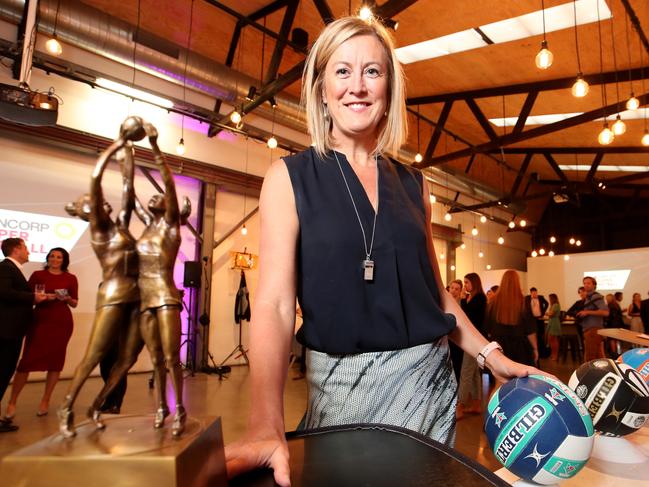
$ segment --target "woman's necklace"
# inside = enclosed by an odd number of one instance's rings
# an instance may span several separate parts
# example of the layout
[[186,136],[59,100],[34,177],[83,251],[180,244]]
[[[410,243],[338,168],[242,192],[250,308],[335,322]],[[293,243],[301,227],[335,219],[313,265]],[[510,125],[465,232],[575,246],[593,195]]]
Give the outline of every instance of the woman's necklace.
[[373,246],[376,224],[376,220],[378,212],[378,179],[379,175],[378,160],[378,154],[375,154],[376,170],[376,184],[377,206],[374,216],[370,243],[368,248],[367,240],[362,222],[353,197],[346,178],[342,169],[341,164],[337,156],[336,151],[333,151],[337,163],[344,182],[347,189],[360,226],[363,238],[364,246],[366,257],[362,262],[364,280],[369,282],[373,281],[374,269],[374,262],[371,257]]

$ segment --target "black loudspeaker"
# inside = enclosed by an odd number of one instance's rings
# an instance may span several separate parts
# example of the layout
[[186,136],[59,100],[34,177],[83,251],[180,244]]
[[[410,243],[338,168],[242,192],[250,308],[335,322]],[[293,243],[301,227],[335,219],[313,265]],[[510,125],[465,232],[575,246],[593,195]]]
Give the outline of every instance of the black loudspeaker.
[[201,265],[199,261],[185,261],[184,266],[184,279],[183,283],[184,287],[195,288],[199,288],[201,283]]

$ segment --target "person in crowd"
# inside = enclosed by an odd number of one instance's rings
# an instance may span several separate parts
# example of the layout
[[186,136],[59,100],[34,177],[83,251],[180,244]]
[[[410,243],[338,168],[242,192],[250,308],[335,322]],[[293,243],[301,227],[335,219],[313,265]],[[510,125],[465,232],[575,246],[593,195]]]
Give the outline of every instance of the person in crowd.
[[[22,272],[22,266],[29,261],[29,251],[23,239],[19,238],[7,238],[2,241],[1,250],[5,258],[0,264],[0,401],[1,401],[15,371],[23,343],[23,339],[33,319],[33,305],[52,299],[55,296],[42,293],[35,294],[30,287]],[[0,422],[0,433],[16,431],[18,426],[5,416]]]
[[649,334],[649,298],[641,301],[640,312],[641,320],[643,324],[644,329],[644,333]]
[[[604,323],[605,328],[625,328],[621,307],[613,294],[610,293],[605,296],[605,300],[608,306],[609,314]],[[610,338],[606,340],[608,343],[608,354],[613,358],[617,358],[618,354],[618,341]]]
[[[464,352],[458,390],[458,403],[456,411],[456,418],[461,419],[465,413],[481,413],[481,374],[475,358]],[[483,290],[481,280],[478,274],[469,272],[464,278],[465,297],[461,301],[461,307],[475,328],[482,333],[487,303],[487,298]]]
[[584,306],[584,304],[587,294],[585,290],[584,286],[579,286],[578,291],[579,299],[573,303],[573,305],[566,311],[566,315],[573,317],[575,320],[576,324],[580,324],[581,319],[578,315],[578,312],[582,310]]
[[520,278],[515,270],[507,270],[503,275],[499,289],[487,308],[486,328],[492,339],[500,343],[506,356],[517,362],[532,365],[538,362],[538,354],[536,321],[525,301],[520,284]]
[[581,326],[581,319],[578,315],[578,312],[582,310],[584,305],[585,300],[587,295],[584,287],[581,285],[578,289],[578,293],[579,299],[575,301],[571,307],[566,311],[566,315],[573,318],[577,326],[577,330],[579,337],[580,343],[584,343],[583,336],[583,330]]
[[14,378],[11,396],[7,408],[6,417],[14,417],[18,398],[28,379],[29,373],[35,371],[47,371],[44,392],[36,413],[37,417],[48,415],[50,399],[64,365],[67,347],[73,331],[73,318],[70,308],[75,308],[78,303],[78,284],[76,276],[68,271],[70,261],[69,254],[64,248],[56,247],[48,252],[44,269],[36,271],[29,278],[29,285],[37,293],[45,293],[57,299],[48,299],[36,305],[33,324],[28,330],[23,353]]
[[545,324],[544,317],[549,304],[544,296],[538,294],[538,290],[535,286],[530,289],[530,294],[525,297],[525,303],[533,317],[536,319],[537,329],[537,341],[539,348],[539,358],[547,358],[550,353],[548,348],[545,344]]
[[627,311],[627,315],[630,320],[630,330],[637,333],[643,333],[644,329],[643,325],[640,310],[641,312],[642,301],[640,293],[634,293],[632,297],[632,301],[629,306]]
[[[453,342],[449,341],[450,356],[454,373],[456,378],[456,382],[459,384],[463,360],[464,352],[460,347]],[[454,279],[448,286],[447,290],[456,301],[459,305],[464,297],[462,280]]]
[[550,359],[555,362],[558,358],[559,346],[559,338],[561,335],[561,310],[557,295],[554,292],[549,295],[549,306],[546,315],[548,318],[548,324],[546,329],[547,339],[551,352]]
[[492,290],[489,288],[488,290],[487,288],[486,295],[487,301],[488,301],[492,298],[494,294]]
[[456,279],[450,282],[448,287],[448,291],[453,298],[455,299],[458,304],[460,304],[463,297],[464,297],[463,292],[463,283],[460,279]]
[[597,283],[595,278],[590,276],[583,277],[583,284],[586,295],[584,302],[583,309],[576,314],[580,319],[580,324],[583,330],[584,344],[584,359],[586,362],[598,358],[604,358],[603,349],[603,337],[596,332],[604,327],[604,320],[610,313],[603,296],[596,292]]
[[283,391],[288,365],[287,357],[294,326],[296,293],[303,311],[307,358],[308,403],[304,426],[312,428],[351,423],[380,422],[412,429],[448,445],[454,442],[456,384],[448,356],[447,335],[473,357],[486,355],[486,365],[502,380],[533,373],[537,370],[511,361],[475,329],[450,294],[445,292],[435,255],[431,231],[429,189],[420,172],[384,157],[382,151],[395,149],[405,140],[406,124],[403,77],[390,35],[380,22],[350,17],[330,22],[313,45],[306,60],[302,84],[308,126],[314,145],[301,153],[274,162],[265,177],[260,199],[261,230],[260,249],[260,275],[250,329],[251,406],[247,433],[225,449],[229,477],[259,466],[273,467],[275,482],[282,486],[290,485],[288,454],[283,416]]

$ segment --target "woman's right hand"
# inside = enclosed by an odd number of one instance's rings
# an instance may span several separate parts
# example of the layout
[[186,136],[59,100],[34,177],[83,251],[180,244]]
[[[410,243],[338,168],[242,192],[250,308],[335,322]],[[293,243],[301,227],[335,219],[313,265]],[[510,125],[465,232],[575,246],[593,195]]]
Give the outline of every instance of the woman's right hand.
[[273,469],[275,483],[283,487],[290,487],[289,454],[287,442],[283,435],[279,436],[273,433],[248,433],[239,440],[225,447],[226,470],[229,479],[247,471],[265,467]]

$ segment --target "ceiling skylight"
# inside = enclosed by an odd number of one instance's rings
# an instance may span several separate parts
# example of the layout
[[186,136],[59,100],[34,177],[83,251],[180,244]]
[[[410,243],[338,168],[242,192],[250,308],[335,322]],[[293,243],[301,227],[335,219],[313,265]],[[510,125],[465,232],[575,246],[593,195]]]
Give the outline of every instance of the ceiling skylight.
[[[649,166],[639,166],[617,165],[600,165],[596,168],[598,172],[602,171],[607,172],[649,172]],[[592,165],[559,165],[559,168],[564,171],[589,171]]]
[[[480,35],[476,29],[469,29],[441,37],[413,44],[396,49],[397,55],[401,63],[406,64],[487,46],[488,42]],[[528,14],[484,25],[478,27],[487,38],[497,44],[543,34],[543,19],[542,10]],[[571,28],[574,24],[573,3],[569,2],[545,10],[546,33]],[[592,23],[597,21],[597,2],[599,2],[600,16],[602,20],[611,19],[611,12],[607,5],[605,0],[576,0],[577,25]]]
[[[576,112],[574,113],[535,115],[531,115],[527,117],[525,125],[543,125],[558,122],[573,117],[578,116],[583,114],[583,112]],[[488,119],[490,123],[498,127],[506,126],[511,127],[515,126],[518,120],[518,117],[508,117],[504,118],[494,118]],[[644,110],[627,110],[619,113],[622,120],[636,120],[644,118]],[[612,113],[607,115],[607,120],[613,120],[616,114]],[[600,122],[605,119],[602,117],[592,120],[594,122]]]

